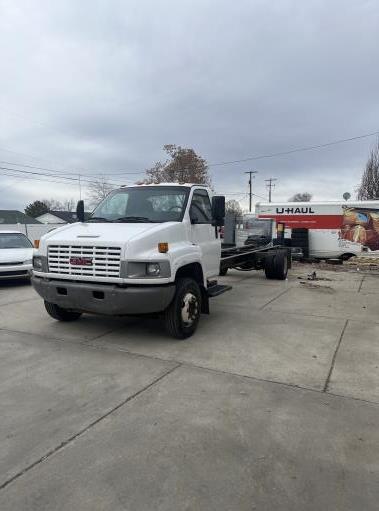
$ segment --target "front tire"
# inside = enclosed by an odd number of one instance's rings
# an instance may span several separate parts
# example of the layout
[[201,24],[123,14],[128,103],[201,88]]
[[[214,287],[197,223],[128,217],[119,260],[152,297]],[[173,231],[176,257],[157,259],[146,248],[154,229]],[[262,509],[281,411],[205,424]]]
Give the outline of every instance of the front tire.
[[45,308],[49,315],[54,319],[61,321],[67,322],[74,321],[80,318],[83,313],[72,311],[62,308],[55,304],[45,301],[44,302]]
[[164,313],[164,319],[165,327],[169,335],[177,339],[184,339],[189,337],[196,331],[200,317],[201,309],[201,292],[198,283],[190,278],[179,278],[176,284],[176,291],[173,300]]

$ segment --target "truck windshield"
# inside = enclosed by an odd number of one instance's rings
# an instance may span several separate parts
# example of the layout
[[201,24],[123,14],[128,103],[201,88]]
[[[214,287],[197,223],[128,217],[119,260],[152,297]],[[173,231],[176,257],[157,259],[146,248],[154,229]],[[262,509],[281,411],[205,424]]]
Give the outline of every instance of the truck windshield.
[[22,234],[14,233],[0,233],[0,249],[28,248],[34,247],[27,237]]
[[244,222],[244,230],[247,230],[249,233],[249,235],[256,236],[271,236],[271,221],[262,219],[251,219],[251,218]]
[[88,221],[93,222],[158,223],[174,221],[181,221],[183,217],[188,195],[188,189],[181,187],[154,187],[145,186],[141,187],[134,187],[117,190],[113,192],[105,198],[93,212]]

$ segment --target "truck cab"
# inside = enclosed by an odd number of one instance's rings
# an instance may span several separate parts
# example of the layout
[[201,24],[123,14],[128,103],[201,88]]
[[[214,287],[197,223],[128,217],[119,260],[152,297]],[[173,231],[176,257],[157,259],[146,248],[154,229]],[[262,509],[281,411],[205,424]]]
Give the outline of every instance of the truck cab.
[[217,294],[230,288],[218,285],[213,279],[219,274],[221,253],[221,241],[218,236],[217,226],[223,225],[225,210],[225,198],[220,196],[212,197],[211,191],[204,185],[164,183],[157,185],[140,185],[124,187],[113,191],[97,206],[89,218],[84,222],[84,207],[82,202],[78,204],[78,222],[54,230],[41,238],[38,253],[34,256],[32,284],[44,300],[47,312],[55,319],[62,321],[77,320],[83,312],[113,315],[129,315],[159,313],[163,315],[167,331],[176,338],[186,338],[195,331],[201,312],[209,312],[208,298],[217,287]]

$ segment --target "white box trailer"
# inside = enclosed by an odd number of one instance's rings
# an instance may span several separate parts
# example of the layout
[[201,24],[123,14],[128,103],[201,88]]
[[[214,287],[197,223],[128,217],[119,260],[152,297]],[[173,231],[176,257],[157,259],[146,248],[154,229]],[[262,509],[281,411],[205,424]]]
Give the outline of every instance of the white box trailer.
[[273,219],[277,222],[285,223],[285,238],[291,238],[293,229],[308,229],[309,249],[309,256],[315,258],[339,258],[346,259],[363,251],[379,251],[379,200],[366,201],[300,202],[268,203],[256,203],[256,214],[258,218]]

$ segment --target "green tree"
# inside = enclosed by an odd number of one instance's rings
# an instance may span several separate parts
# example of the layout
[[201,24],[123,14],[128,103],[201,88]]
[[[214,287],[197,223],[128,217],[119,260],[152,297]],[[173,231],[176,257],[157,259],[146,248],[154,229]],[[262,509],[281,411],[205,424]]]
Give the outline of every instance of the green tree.
[[361,179],[361,183],[358,189],[357,198],[360,200],[366,200],[379,199],[379,139],[377,144],[370,152],[370,154],[366,164],[366,167],[364,171]]
[[209,174],[206,160],[198,155],[193,149],[170,144],[163,147],[163,148],[170,158],[163,163],[158,161],[154,166],[146,171],[147,176],[142,182],[146,184],[157,184],[163,182],[192,183],[204,184],[210,186],[211,184],[211,178]]
[[24,211],[25,213],[26,214],[34,218],[35,218],[49,211],[48,205],[45,202],[37,200],[27,205]]

